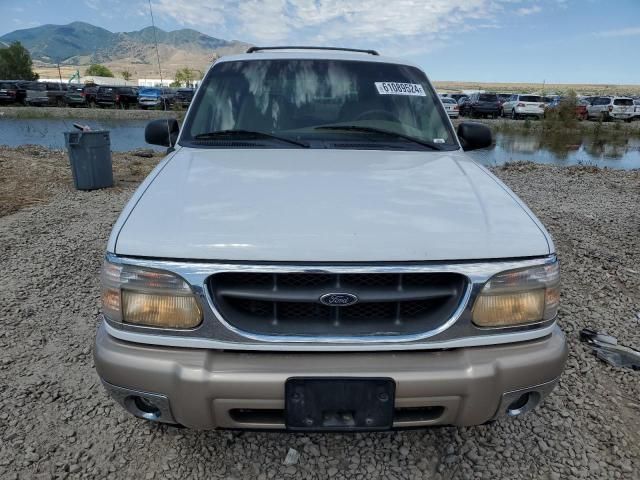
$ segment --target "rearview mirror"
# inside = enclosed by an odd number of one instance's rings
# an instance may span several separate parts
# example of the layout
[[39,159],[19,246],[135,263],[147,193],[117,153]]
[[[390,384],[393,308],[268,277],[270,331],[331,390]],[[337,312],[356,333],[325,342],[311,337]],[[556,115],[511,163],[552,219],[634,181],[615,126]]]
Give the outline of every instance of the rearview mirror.
[[179,132],[179,125],[176,119],[162,119],[158,120],[155,120],[148,123],[145,129],[145,141],[150,144],[168,147],[173,147],[177,140]]
[[457,134],[464,151],[469,151],[489,147],[492,143],[492,136],[490,128],[483,124],[474,122],[462,122],[458,127]]

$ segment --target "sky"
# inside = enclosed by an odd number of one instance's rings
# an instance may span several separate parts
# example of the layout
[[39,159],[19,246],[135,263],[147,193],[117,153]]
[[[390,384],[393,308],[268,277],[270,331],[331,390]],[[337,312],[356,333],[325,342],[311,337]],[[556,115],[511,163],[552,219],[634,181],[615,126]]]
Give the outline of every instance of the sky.
[[[218,38],[240,40],[260,45],[292,44],[373,48],[386,55],[407,58],[420,65],[432,80],[448,80],[490,82],[601,83],[640,84],[640,0],[151,0],[157,26],[166,30],[192,28]],[[0,0],[0,35],[16,30],[49,23],[60,24],[83,21],[114,31],[133,31],[150,25],[149,0]]]

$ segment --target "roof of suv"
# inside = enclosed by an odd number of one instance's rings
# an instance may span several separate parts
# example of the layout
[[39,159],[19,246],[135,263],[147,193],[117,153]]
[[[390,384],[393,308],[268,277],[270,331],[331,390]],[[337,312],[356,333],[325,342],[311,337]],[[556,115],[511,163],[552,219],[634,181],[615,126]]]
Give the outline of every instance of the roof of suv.
[[284,59],[336,60],[358,61],[380,63],[389,63],[413,66],[420,69],[416,64],[405,60],[391,57],[372,55],[365,53],[349,52],[330,50],[313,50],[293,49],[291,50],[267,50],[250,53],[226,56],[220,58],[213,63],[236,61],[269,60]]

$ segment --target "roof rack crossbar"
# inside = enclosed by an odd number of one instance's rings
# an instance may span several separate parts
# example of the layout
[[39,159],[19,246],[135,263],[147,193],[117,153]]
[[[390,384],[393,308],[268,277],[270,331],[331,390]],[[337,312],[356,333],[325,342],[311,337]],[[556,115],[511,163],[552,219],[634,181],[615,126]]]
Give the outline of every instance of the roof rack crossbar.
[[339,51],[352,52],[363,53],[371,55],[379,56],[379,53],[375,50],[359,49],[339,47],[330,47],[308,46],[282,46],[262,47],[254,46],[247,49],[246,53],[252,53],[260,51],[269,50],[318,50]]

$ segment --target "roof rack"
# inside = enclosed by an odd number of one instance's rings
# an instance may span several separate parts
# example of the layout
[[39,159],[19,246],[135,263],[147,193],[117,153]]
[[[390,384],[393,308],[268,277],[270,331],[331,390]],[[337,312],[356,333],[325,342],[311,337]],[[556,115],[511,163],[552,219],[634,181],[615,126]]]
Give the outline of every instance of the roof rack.
[[318,50],[339,51],[352,52],[363,53],[376,56],[380,56],[378,52],[374,50],[358,49],[351,48],[333,47],[304,46],[283,46],[261,47],[254,46],[249,48],[246,52],[247,54],[266,50]]

